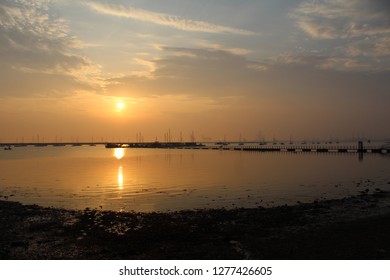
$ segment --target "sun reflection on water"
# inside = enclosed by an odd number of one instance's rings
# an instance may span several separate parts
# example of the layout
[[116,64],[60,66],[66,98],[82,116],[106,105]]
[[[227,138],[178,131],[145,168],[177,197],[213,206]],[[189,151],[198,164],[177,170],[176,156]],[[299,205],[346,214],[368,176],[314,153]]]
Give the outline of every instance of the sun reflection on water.
[[118,188],[121,190],[123,190],[123,185],[124,179],[123,174],[123,170],[122,166],[119,166],[118,169]]
[[[123,190],[124,183],[123,168],[121,164],[118,168],[117,177],[118,186],[119,190]],[[123,148],[115,148],[113,154],[114,157],[118,160],[122,159],[125,155],[125,149]]]
[[124,148],[115,148],[114,151],[113,155],[115,155],[113,156],[119,160],[121,159],[125,156],[125,152]]

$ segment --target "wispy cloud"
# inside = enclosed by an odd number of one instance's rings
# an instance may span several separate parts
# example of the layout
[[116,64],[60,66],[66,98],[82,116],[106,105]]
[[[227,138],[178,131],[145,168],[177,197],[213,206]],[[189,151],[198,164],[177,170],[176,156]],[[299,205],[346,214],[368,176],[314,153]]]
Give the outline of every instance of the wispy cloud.
[[91,3],[86,4],[93,10],[99,13],[113,16],[129,18],[132,19],[170,27],[186,31],[213,33],[227,33],[243,35],[256,35],[252,31],[210,23],[205,21],[192,20],[183,18],[179,16],[162,13],[159,13],[136,8],[130,6],[116,5],[106,5],[98,3]]
[[[58,92],[58,88],[63,86],[67,89],[67,93],[71,93],[73,89],[87,87],[101,87],[101,80],[97,79],[99,76],[100,68],[89,59],[79,54],[74,50],[81,48],[82,42],[70,34],[67,22],[51,13],[51,1],[33,1],[18,0],[14,1],[3,1],[0,5],[0,65],[4,72],[0,78],[3,85],[10,89],[1,92],[1,94],[19,94],[23,95],[36,93],[45,94],[52,92]],[[26,90],[25,86],[14,83],[10,84],[13,79],[11,75],[31,81],[30,88]],[[42,81],[36,78],[45,79],[45,87],[41,86]],[[62,84],[69,84],[66,86],[59,83],[60,77],[62,77]]]
[[373,71],[380,71],[379,66],[375,66],[371,64],[366,61],[360,60],[354,58],[331,55],[327,56],[316,55],[300,55],[289,53],[285,54],[282,54],[271,58],[270,61],[275,64],[286,65],[306,65],[313,66],[320,69],[329,70],[333,70],[350,72]]
[[[303,31],[314,40],[324,40],[333,43],[333,49],[329,49],[327,54],[323,53],[324,57],[320,60],[314,60],[317,66],[326,69],[368,71],[389,70],[384,62],[389,61],[390,37],[390,5],[388,1],[384,0],[371,1],[359,0],[342,1],[338,0],[308,0],[301,3],[291,14],[292,18],[295,19],[297,27]],[[297,59],[302,61],[300,57],[284,57],[278,58],[283,60],[290,61]]]
[[298,27],[314,38],[324,39],[347,38],[352,38],[364,36],[370,36],[390,34],[390,5],[381,0],[376,1],[354,0],[349,1],[329,0],[314,0],[301,3],[294,11],[292,15],[297,21]]
[[227,47],[220,44],[211,42],[205,40],[201,40],[196,43],[201,47],[213,50],[219,50],[224,51],[237,55],[246,55],[252,52],[253,51],[248,49],[242,48],[237,48]]

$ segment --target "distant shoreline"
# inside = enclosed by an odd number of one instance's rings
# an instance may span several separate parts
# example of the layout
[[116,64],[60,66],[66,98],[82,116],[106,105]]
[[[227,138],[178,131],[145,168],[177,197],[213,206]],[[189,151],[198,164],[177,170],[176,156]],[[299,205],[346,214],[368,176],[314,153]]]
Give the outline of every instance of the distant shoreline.
[[23,205],[17,202],[0,201],[0,259],[231,259],[390,259],[390,192],[378,191],[372,194],[367,194],[341,199],[318,201],[313,203],[267,208],[222,210],[218,209],[156,213],[118,212],[90,210],[78,211],[41,207],[34,205]]
[[255,152],[277,152],[306,153],[310,152],[321,153],[357,153],[361,155],[366,153],[381,154],[390,154],[390,146],[388,142],[383,142],[374,144],[369,141],[368,142],[358,141],[350,143],[337,141],[313,142],[300,141],[300,142],[283,141],[275,142],[226,142],[164,142],[154,141],[152,142],[51,142],[7,143],[0,143],[0,147],[4,147],[5,150],[12,150],[13,147],[27,147],[31,146],[40,147],[54,146],[52,147],[75,146],[90,146],[103,145],[107,148],[116,148],[137,149],[141,148],[145,149],[194,149],[217,150],[231,150]]

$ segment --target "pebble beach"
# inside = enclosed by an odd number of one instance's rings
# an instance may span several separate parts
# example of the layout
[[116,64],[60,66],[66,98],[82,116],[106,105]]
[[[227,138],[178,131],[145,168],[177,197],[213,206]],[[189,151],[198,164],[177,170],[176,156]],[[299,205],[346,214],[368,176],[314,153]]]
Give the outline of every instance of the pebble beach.
[[19,259],[30,260],[65,259],[72,260],[95,259],[200,259],[280,259],[284,260],[339,259],[390,259],[390,193],[379,189],[372,192],[363,192],[359,195],[341,199],[317,200],[310,203],[301,203],[291,206],[281,206],[270,208],[205,209],[162,213],[158,212],[152,213],[102,211],[98,209],[85,209],[81,211],[42,207],[35,205],[23,205],[18,202],[0,200],[0,259]]

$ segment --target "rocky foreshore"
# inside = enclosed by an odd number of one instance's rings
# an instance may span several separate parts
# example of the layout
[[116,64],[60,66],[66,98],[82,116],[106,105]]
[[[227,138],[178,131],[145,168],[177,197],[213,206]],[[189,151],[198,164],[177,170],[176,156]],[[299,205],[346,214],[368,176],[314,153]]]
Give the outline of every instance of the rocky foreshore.
[[147,213],[100,211],[96,209],[87,209],[79,211],[40,207],[35,205],[25,205],[15,202],[0,200],[0,259],[75,259],[79,260],[88,259],[306,259],[390,259],[390,193],[378,189],[373,193],[364,192],[360,195],[336,200],[324,200],[290,206],[281,206],[272,208],[238,209],[229,210],[221,209],[198,210],[163,213]]

